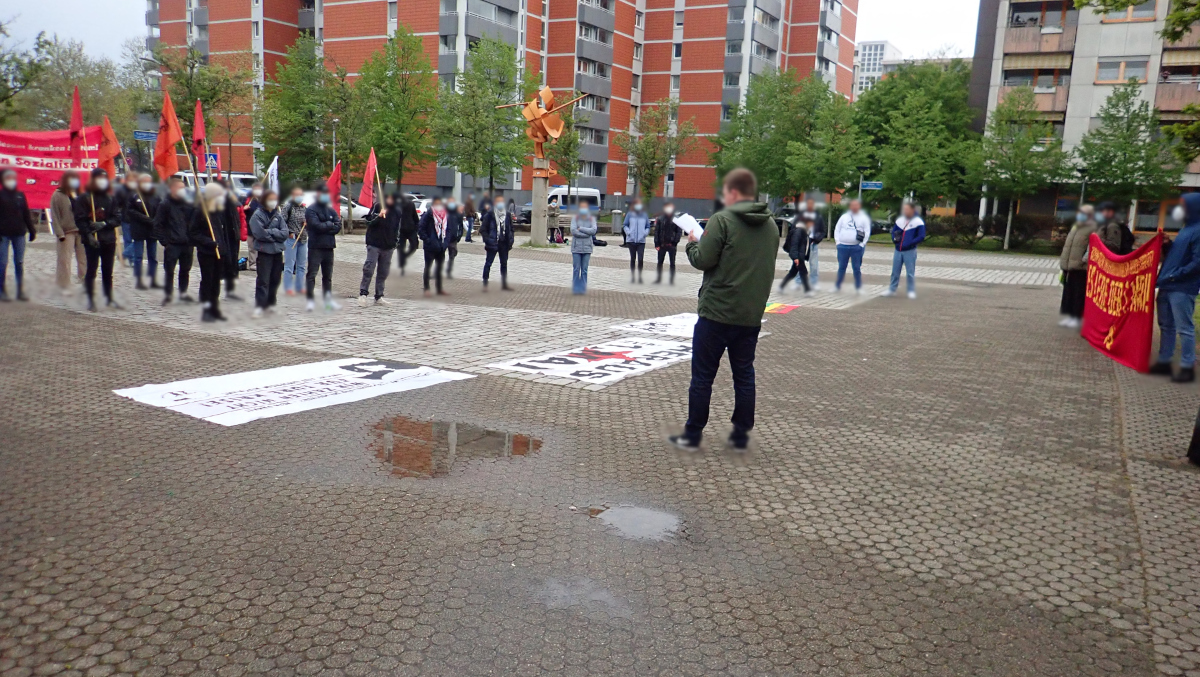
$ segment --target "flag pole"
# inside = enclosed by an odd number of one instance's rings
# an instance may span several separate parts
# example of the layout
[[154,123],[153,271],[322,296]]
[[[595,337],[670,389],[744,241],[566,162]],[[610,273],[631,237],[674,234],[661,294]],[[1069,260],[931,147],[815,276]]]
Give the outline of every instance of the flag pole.
[[[185,143],[184,147],[185,151],[185,155],[188,159],[197,187],[197,196],[209,230],[210,236],[216,245],[215,235],[209,214],[204,200],[200,190],[199,177],[194,159]],[[215,246],[215,251],[217,260],[221,260],[219,246]]]

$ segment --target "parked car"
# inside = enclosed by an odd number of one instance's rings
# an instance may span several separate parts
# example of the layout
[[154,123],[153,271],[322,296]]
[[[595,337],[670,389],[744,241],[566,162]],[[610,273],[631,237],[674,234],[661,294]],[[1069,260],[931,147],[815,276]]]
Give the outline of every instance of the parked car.
[[[238,199],[243,201],[248,197],[253,184],[259,180],[255,175],[246,173],[228,173],[224,175]],[[196,176],[191,171],[181,170],[171,178],[183,180],[189,197],[194,197],[196,189]],[[207,174],[202,172],[198,174],[200,188],[206,185],[208,180]]]
[[[343,220],[347,219],[349,214],[355,220],[362,221],[370,211],[370,207],[365,207],[344,195],[340,195],[340,215]],[[314,203],[316,199],[316,193],[313,191],[306,191],[303,196],[302,203],[306,208]]]

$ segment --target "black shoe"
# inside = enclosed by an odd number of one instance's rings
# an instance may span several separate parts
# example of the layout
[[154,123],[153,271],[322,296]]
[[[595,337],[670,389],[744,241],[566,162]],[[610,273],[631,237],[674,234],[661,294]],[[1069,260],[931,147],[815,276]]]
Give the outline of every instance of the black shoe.
[[744,452],[748,450],[749,439],[745,438],[739,439],[731,436],[727,439],[726,444],[727,448],[737,452]]
[[1163,376],[1172,377],[1172,367],[1170,363],[1165,363],[1159,362],[1152,366],[1147,373],[1150,375]]
[[655,279],[654,284],[657,284],[655,285],[661,284],[662,280],[661,274]]
[[87,302],[87,306],[86,307],[89,312],[96,312],[97,308],[93,300],[90,297]]
[[1181,384],[1194,382],[1196,378],[1194,368],[1189,367],[1187,368],[1181,368],[1178,373],[1171,378],[1172,382]]
[[23,290],[19,290],[16,299],[21,302],[29,302],[29,297],[25,294]]
[[154,278],[151,278],[149,286],[150,289],[160,289],[161,287],[156,281]]
[[179,300],[184,303],[194,303],[197,301],[192,297],[186,293],[179,296]]
[[140,278],[138,278],[135,284],[135,289],[140,290],[147,290],[148,288]]
[[170,296],[166,296],[162,301],[161,305],[164,307],[169,305],[172,303],[172,299]]
[[212,311],[212,317],[219,321],[226,321],[229,319],[218,311]]
[[685,435],[676,435],[668,437],[668,442],[679,449],[687,451],[696,451],[700,450],[700,446],[699,442]]
[[229,301],[240,302],[245,300],[240,296],[235,293],[231,292],[227,292],[225,296],[225,300]]
[[0,290],[0,302],[10,302],[11,298],[4,292]]
[[216,321],[216,318],[210,311],[206,310],[202,312],[201,321],[207,323],[211,323]]

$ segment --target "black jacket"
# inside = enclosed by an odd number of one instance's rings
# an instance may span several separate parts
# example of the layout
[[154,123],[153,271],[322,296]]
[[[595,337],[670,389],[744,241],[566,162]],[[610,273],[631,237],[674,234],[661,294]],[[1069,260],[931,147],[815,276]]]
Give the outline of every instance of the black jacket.
[[[827,228],[826,223],[822,215],[818,212],[813,212],[813,219],[814,224],[813,233],[810,239],[810,244],[814,246],[820,244],[826,238],[827,232]],[[806,212],[802,212],[797,220],[797,224],[803,223]]]
[[400,232],[406,235],[410,235],[418,231],[419,219],[415,204],[412,199],[404,198],[400,223]]
[[809,254],[809,247],[810,239],[807,230],[801,223],[793,227],[789,234],[787,251],[791,260],[807,261]]
[[128,186],[122,183],[115,186],[112,192],[115,208],[119,215],[120,221],[122,225],[131,223],[129,216],[131,208],[134,206],[133,202],[137,193],[136,189],[131,190]]
[[419,236],[423,243],[424,249],[432,253],[437,254],[444,251],[454,242],[455,228],[452,214],[448,212],[445,232],[442,238],[437,238],[436,225],[432,208],[421,217],[419,225]]
[[106,192],[93,194],[86,191],[77,197],[74,204],[74,213],[76,225],[88,245],[97,243],[116,244],[116,230],[121,224],[119,211],[114,198]]
[[0,236],[17,237],[35,236],[36,230],[26,197],[21,190],[9,190],[0,188]]
[[367,231],[365,241],[366,245],[386,250],[395,249],[398,243],[400,228],[403,215],[403,205],[396,204],[388,210],[386,215],[380,216],[377,211],[377,206],[372,208],[372,214],[368,214],[367,225]]
[[464,214],[460,211],[452,211],[448,213],[448,228],[450,232],[451,241],[456,244],[462,239],[465,233],[464,220]]
[[225,260],[231,257],[230,236],[231,231],[235,229],[239,234],[240,241],[240,219],[231,224],[231,214],[236,217],[236,212],[227,208],[209,213],[206,220],[204,208],[198,206],[194,210],[188,232],[190,244],[196,247],[198,254],[213,255],[216,250],[220,249],[220,259]]
[[341,221],[339,215],[331,206],[317,203],[307,208],[305,216],[307,225],[306,230],[310,235],[308,244],[310,249],[336,249],[336,235],[341,229]]
[[151,240],[155,238],[155,216],[162,200],[153,194],[144,196],[139,193],[129,197],[124,205],[125,211],[124,222],[129,224],[131,237],[135,240]]
[[153,238],[165,246],[186,246],[190,244],[189,231],[196,209],[194,205],[189,202],[169,197],[160,201],[157,211],[154,211]]
[[658,248],[662,247],[673,248],[677,247],[682,237],[682,229],[675,225],[672,217],[663,214],[654,219],[654,246]]
[[510,250],[515,242],[515,234],[513,230],[512,214],[506,212],[503,228],[503,234],[501,234],[495,210],[487,210],[481,219],[480,234],[485,246],[486,251]]

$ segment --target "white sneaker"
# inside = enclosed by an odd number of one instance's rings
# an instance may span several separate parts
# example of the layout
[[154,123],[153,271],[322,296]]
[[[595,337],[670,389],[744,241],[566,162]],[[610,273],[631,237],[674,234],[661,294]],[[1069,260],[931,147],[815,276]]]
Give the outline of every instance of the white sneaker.
[[390,305],[390,301],[385,298],[382,297],[375,299],[374,304],[377,306],[383,306]]
[[833,288],[833,293],[837,294],[841,294],[842,290],[840,286]]
[[805,297],[811,297],[815,296],[814,291],[809,290],[811,291],[806,291],[804,294]]
[[812,290],[815,291],[822,291],[822,287],[820,283],[816,283],[812,284]]
[[856,288],[855,292],[856,296],[860,296],[864,294],[862,288]]
[[915,291],[910,291],[907,295],[909,299],[914,300],[918,297]]
[[1070,316],[1064,316],[1057,325],[1060,327],[1066,328],[1070,326],[1071,320]]
[[360,295],[357,302],[358,306],[363,308],[367,307],[368,303],[368,296]]
[[1082,324],[1080,320],[1073,318],[1069,318],[1069,323],[1066,327],[1072,329],[1079,329]]
[[315,309],[315,300],[308,300],[306,304],[306,312],[313,312]]
[[340,310],[342,306],[338,302],[334,301],[332,297],[327,297],[325,301],[325,306],[326,310],[331,311],[335,311]]
[[896,292],[889,289],[890,290],[886,290],[880,295],[883,297],[891,297],[895,296]]
[[264,314],[264,310],[260,307],[256,307],[251,315],[255,319],[261,319]]

